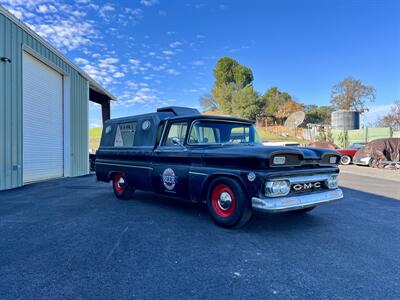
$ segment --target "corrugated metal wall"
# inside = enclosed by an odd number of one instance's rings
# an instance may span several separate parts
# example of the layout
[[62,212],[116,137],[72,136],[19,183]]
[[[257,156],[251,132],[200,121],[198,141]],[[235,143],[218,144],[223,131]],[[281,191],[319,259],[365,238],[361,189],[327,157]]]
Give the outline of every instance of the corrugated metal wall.
[[0,12],[0,57],[7,57],[11,59],[12,63],[0,62],[0,190],[17,187],[22,185],[22,117],[22,46],[26,45],[67,73],[70,81],[70,151],[71,163],[69,167],[71,176],[88,174],[88,82],[72,67],[36,39],[14,23]]

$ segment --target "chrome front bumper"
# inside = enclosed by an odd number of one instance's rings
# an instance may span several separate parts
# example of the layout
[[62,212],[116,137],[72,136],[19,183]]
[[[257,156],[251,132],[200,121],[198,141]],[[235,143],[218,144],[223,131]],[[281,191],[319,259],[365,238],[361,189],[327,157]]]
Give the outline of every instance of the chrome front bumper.
[[317,192],[308,194],[298,195],[290,195],[282,197],[272,198],[264,198],[252,197],[252,205],[253,209],[262,212],[273,213],[289,211],[301,209],[316,206],[333,202],[339,200],[343,198],[343,191],[339,188],[322,192]]

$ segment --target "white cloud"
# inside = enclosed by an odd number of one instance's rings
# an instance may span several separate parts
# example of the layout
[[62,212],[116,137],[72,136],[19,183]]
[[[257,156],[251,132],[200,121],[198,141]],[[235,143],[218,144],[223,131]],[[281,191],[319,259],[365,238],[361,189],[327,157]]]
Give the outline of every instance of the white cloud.
[[110,4],[106,4],[100,8],[98,12],[101,18],[106,19],[108,18],[108,14],[111,12],[115,11],[115,8]]
[[119,13],[118,15],[117,22],[124,26],[127,26],[133,23],[134,24],[138,22],[139,20],[143,18],[142,10],[139,8],[126,8],[122,11],[124,11],[124,13]]
[[190,89],[188,90],[184,89],[183,91],[186,93],[196,93],[200,91],[197,89]]
[[[92,45],[99,37],[95,22],[85,17],[86,13],[82,10],[84,5],[74,2],[68,5],[64,1],[44,0],[0,0],[0,3],[3,5],[19,18],[21,18],[27,25],[61,51],[68,51],[75,50],[84,46]],[[87,5],[85,9],[89,9]]]
[[170,50],[165,50],[161,52],[164,54],[170,56],[175,55],[175,52]]
[[120,78],[125,76],[125,74],[121,72],[118,71],[114,73],[113,77],[116,78]]
[[8,8],[8,9],[13,15],[19,19],[23,19],[24,17],[24,13],[23,11],[18,9],[19,8],[11,9],[13,8]]
[[89,45],[92,43],[90,37],[94,37],[98,35],[91,23],[87,22],[77,22],[76,20],[68,19],[66,20],[60,20],[57,22],[50,22],[50,24],[28,24],[35,31],[44,38],[57,48],[71,50],[73,50],[85,45]]
[[203,39],[206,37],[204,35],[198,34],[196,36],[197,39]]
[[156,91],[147,87],[142,87],[137,90],[137,91],[132,94],[134,95],[130,95],[127,93],[125,94],[122,99],[127,99],[124,101],[128,106],[131,104],[142,104],[152,102],[156,100],[158,98],[156,94]]
[[37,12],[44,13],[44,14],[47,13],[54,13],[58,11],[56,7],[52,5],[48,5],[42,4],[37,6]]
[[175,75],[175,76],[180,74],[180,72],[174,69],[171,68],[167,70],[167,73],[171,75]]
[[84,58],[76,58],[75,60],[88,75],[101,84],[105,86],[109,86],[113,84],[117,84],[121,82],[115,80],[115,79],[125,77],[125,73],[129,70],[128,69],[127,65],[118,63],[120,62],[118,58],[108,56],[108,54],[102,56],[96,53],[95,61],[90,61]]
[[159,3],[158,0],[141,0],[140,3],[145,6],[151,6],[155,5]]
[[169,47],[174,48],[176,48],[182,45],[182,43],[178,41],[176,41],[171,43],[170,42]]
[[78,57],[79,58],[75,58],[75,62],[78,64],[83,65],[89,64],[89,61],[86,59]]
[[119,62],[119,59],[115,58],[104,58],[106,59],[101,59],[99,60],[100,64],[107,65],[114,64]]
[[87,15],[86,12],[75,10],[77,11],[72,11],[71,14],[76,17],[79,18],[85,17]]
[[130,59],[128,60],[131,64],[135,65],[139,65],[140,64],[140,60],[136,59]]
[[129,80],[125,82],[125,85],[130,88],[133,89],[138,89],[138,87],[139,85],[135,82],[131,80]]
[[165,69],[167,65],[165,64],[161,64],[163,65],[154,66],[153,69],[155,71],[160,71]]
[[195,60],[193,63],[193,65],[198,66],[204,65],[204,61],[202,60]]
[[[139,0],[136,4],[124,2],[119,3],[108,1],[78,0],[0,0],[0,4],[3,4],[32,28],[36,32],[68,56],[90,76],[117,96],[121,105],[131,105],[139,103],[143,105],[154,105],[173,101],[155,88],[165,79],[178,75],[185,71],[186,65],[170,64],[181,52],[180,47],[186,46],[188,42],[179,39],[174,31],[166,31],[170,28],[164,28],[164,36],[169,40],[161,49],[153,34],[149,40],[139,39],[149,32],[141,32],[133,29],[134,23],[143,17],[143,12],[149,6],[158,4],[159,0]],[[157,15],[164,16],[168,13],[159,6],[150,8]],[[123,29],[124,25],[131,26]]]

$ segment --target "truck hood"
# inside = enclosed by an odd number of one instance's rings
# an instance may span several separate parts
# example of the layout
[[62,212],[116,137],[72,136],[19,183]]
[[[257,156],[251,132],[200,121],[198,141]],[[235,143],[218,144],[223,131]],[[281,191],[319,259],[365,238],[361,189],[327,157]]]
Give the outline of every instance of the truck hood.
[[216,146],[205,149],[201,156],[206,163],[222,165],[223,164],[236,165],[259,166],[260,162],[269,164],[269,161],[272,156],[279,154],[293,154],[299,156],[300,160],[305,163],[310,162],[318,163],[325,155],[334,155],[341,156],[336,150],[318,148],[298,147],[273,146],[253,145],[224,145],[222,146]]
[[205,156],[215,155],[223,157],[231,156],[238,157],[250,157],[264,159],[269,159],[272,155],[281,154],[295,154],[299,155],[302,159],[309,160],[316,160],[321,159],[323,155],[329,154],[333,154],[340,155],[337,151],[329,149],[302,147],[269,146],[255,145],[223,145],[223,146],[208,148],[204,153]]

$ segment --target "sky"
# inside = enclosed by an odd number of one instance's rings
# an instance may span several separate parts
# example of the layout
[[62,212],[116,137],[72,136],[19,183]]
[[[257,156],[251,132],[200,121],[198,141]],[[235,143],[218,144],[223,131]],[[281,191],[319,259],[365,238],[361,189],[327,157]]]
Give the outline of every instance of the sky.
[[[369,103],[370,113],[362,119],[371,125],[377,117],[387,112],[393,102],[400,99],[400,1],[392,0],[217,0],[133,0],[129,1],[61,0],[0,0],[1,4],[26,23],[118,98],[112,103],[112,118],[154,111],[158,107],[172,105],[199,107],[199,97],[211,91],[214,81],[212,71],[218,59],[224,56],[230,56],[253,70],[255,89],[262,94],[273,86],[287,92],[298,101],[305,104],[328,105],[332,86],[346,77],[351,76],[375,87],[377,96],[374,103]],[[90,104],[90,127],[101,125],[101,110],[95,103]]]

